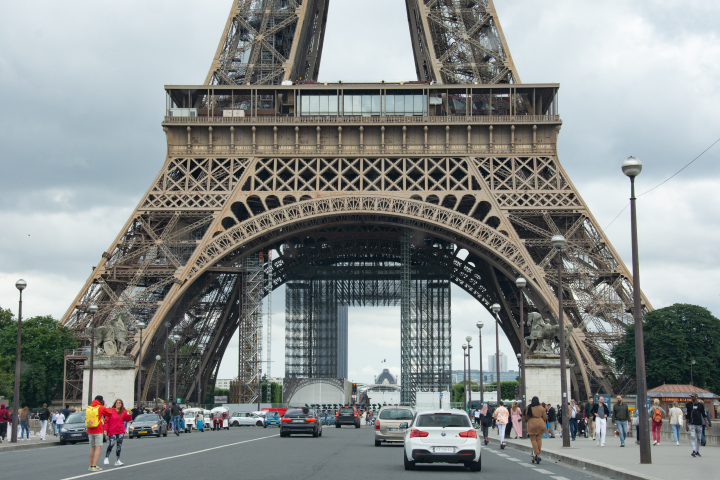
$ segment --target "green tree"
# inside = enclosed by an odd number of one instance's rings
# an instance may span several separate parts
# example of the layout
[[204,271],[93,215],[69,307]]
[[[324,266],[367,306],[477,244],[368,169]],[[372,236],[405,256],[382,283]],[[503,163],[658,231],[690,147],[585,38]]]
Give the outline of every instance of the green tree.
[[[50,316],[41,316],[22,320],[21,353],[20,405],[34,407],[51,402],[62,391],[64,354],[64,350],[78,347],[78,341],[72,335],[70,331]],[[17,322],[10,311],[0,309],[0,383],[3,395],[10,399],[13,395],[17,337]]]
[[[690,363],[693,358],[697,362],[692,368],[693,384],[699,387],[707,389],[715,393],[720,393],[720,372],[717,367],[720,363],[720,320],[713,316],[706,308],[688,304],[675,304],[650,312],[645,316],[643,324],[647,379],[648,388],[652,388],[665,384],[689,384],[691,379]],[[636,376],[635,335],[634,325],[629,325],[626,330],[621,341],[612,350],[617,369],[630,376]]]
[[[516,381],[501,381],[500,385],[501,389],[501,400],[515,400],[515,387],[520,384]],[[495,387],[497,382],[493,382],[486,385]]]
[[261,401],[264,403],[275,403],[277,404],[282,403],[282,388],[279,384],[275,382],[271,382],[271,399],[272,400],[268,401],[267,396],[267,383],[265,380],[262,384],[262,394]]

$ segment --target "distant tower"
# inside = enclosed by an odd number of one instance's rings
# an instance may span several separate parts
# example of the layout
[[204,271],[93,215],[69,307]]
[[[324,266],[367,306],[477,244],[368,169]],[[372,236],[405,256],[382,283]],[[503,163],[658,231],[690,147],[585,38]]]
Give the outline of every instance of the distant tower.
[[[502,352],[500,352],[500,372],[508,372],[507,365],[507,356]],[[488,355],[489,368],[487,369],[489,373],[494,373],[496,366],[496,357],[493,353],[493,355]]]

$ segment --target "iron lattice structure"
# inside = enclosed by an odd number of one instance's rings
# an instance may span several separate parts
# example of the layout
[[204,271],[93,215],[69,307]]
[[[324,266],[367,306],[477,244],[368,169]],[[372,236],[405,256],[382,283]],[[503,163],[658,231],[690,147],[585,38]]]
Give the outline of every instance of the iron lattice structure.
[[[84,338],[91,321],[87,308],[97,303],[96,325],[106,324],[117,312],[129,312],[131,325],[142,319],[147,325],[140,363],[151,375],[144,375],[143,400],[161,370],[153,358],[164,350],[168,334],[179,334],[178,397],[189,398],[212,383],[233,332],[242,327],[244,370],[238,390],[256,397],[260,364],[261,320],[245,322],[246,315],[271,291],[307,269],[345,261],[380,266],[385,262],[403,265],[426,264],[442,272],[486,307],[501,304],[500,325],[517,352],[526,330],[519,313],[519,294],[513,281],[522,274],[528,281],[526,304],[551,319],[558,316],[555,273],[558,260],[549,240],[560,232],[569,240],[563,259],[564,313],[575,328],[570,343],[574,395],[580,399],[598,391],[624,393],[633,383],[615,369],[609,352],[631,320],[632,278],[561,165],[556,151],[561,122],[558,107],[558,84],[520,84],[491,0],[407,0],[408,17],[420,82],[411,84],[282,84],[281,80],[316,80],[329,1],[243,0],[235,2],[205,85],[166,87],[168,107],[163,123],[168,154],[157,176],[62,318],[63,323]],[[377,298],[400,299],[403,349],[434,328],[412,312],[433,310],[425,305],[445,301],[430,284],[412,295],[413,268],[398,271],[398,282],[337,282],[338,298],[361,298],[362,293],[342,294],[342,290],[377,288]],[[435,381],[413,376],[413,362],[438,362],[428,375],[442,376],[443,351],[430,349],[403,358],[402,385]],[[264,258],[260,271],[248,268],[245,258]],[[139,356],[138,338],[130,339],[131,356]],[[279,251],[279,257],[267,262],[269,251]],[[407,230],[411,248],[402,246]],[[645,310],[653,308],[643,296]]]

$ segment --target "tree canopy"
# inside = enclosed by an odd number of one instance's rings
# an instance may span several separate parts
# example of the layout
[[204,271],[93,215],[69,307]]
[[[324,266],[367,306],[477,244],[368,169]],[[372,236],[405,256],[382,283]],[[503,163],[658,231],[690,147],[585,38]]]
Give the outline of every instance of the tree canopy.
[[[646,314],[643,324],[644,342],[648,388],[653,388],[665,384],[691,384],[691,359],[697,361],[692,367],[692,376],[694,385],[716,393],[720,393],[720,320],[713,316],[706,308],[688,304],[675,304]],[[612,353],[618,369],[624,373],[632,376],[636,376],[635,333],[634,325],[629,325],[621,341],[613,349]]]
[[[61,397],[63,374],[64,350],[76,348],[78,343],[69,330],[49,315],[23,319],[21,338],[21,361],[20,402],[21,406],[37,407],[45,403],[50,404],[54,397]],[[8,400],[4,404],[12,401],[14,386],[14,377],[17,341],[17,322],[10,310],[0,309],[0,394]]]

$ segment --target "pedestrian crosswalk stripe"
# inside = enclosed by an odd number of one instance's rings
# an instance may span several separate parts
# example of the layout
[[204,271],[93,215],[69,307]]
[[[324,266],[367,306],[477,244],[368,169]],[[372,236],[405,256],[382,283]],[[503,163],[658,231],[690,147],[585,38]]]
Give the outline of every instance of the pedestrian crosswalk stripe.
[[551,472],[543,469],[536,469],[537,472],[545,474],[549,474],[551,475],[555,472]]

